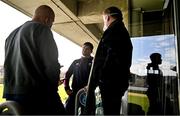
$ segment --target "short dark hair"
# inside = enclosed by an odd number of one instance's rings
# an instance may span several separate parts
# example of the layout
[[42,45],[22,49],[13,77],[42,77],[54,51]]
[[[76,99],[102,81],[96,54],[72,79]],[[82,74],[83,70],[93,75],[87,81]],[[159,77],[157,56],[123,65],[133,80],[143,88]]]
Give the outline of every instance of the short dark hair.
[[155,61],[156,59],[160,59],[161,58],[161,54],[159,53],[152,53],[150,56],[151,61]]
[[110,7],[109,7],[105,9],[103,13],[111,16],[116,19],[123,20],[123,18],[122,13],[120,9],[114,6]]
[[93,44],[89,42],[86,42],[82,45],[88,46],[92,49],[90,50],[93,50]]

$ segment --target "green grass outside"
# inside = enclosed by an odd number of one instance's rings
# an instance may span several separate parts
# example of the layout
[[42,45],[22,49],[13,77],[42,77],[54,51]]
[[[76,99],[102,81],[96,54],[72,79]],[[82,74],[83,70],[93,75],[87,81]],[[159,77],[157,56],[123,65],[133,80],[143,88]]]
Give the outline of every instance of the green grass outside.
[[65,85],[60,85],[58,89],[58,92],[60,96],[63,103],[65,103],[66,99],[67,101],[68,96],[65,91],[64,86]]
[[149,105],[149,101],[147,95],[138,93],[133,93],[129,92],[128,95],[128,103],[133,103],[141,106],[142,107],[142,111],[143,109],[147,115],[147,113]]
[[3,84],[0,84],[0,103],[4,102],[6,100],[2,98],[3,92]]

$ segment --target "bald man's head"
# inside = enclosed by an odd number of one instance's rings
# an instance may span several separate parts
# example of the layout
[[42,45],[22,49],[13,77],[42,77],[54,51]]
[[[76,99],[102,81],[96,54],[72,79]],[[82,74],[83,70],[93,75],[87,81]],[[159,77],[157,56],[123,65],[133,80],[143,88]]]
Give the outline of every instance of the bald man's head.
[[54,11],[49,6],[45,5],[42,5],[38,7],[35,11],[34,15],[32,19],[33,21],[37,21],[38,22],[46,25],[50,27],[51,27],[54,21],[55,15]]

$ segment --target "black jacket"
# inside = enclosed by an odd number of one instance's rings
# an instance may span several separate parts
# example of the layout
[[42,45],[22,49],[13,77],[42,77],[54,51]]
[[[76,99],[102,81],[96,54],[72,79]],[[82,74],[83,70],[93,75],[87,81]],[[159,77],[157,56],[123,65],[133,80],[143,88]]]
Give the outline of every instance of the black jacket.
[[94,63],[92,68],[92,72],[90,76],[90,80],[88,84],[87,100],[86,105],[86,113],[90,115],[94,107],[91,105],[93,105],[94,97],[94,91],[97,85],[103,85],[103,91],[110,95],[114,92],[116,92],[116,95],[113,95],[120,98],[121,100],[120,95],[124,94],[128,87],[128,81],[130,74],[130,69],[132,57],[132,49],[133,49],[129,34],[122,21],[117,20],[112,23],[104,33],[102,37],[98,46],[94,60]]
[[73,91],[76,93],[79,90],[87,85],[88,80],[91,67],[92,63],[93,57],[85,58],[87,57],[83,57],[81,58],[73,61],[73,62],[70,66],[67,72],[66,71],[65,80],[65,87],[66,91],[68,89],[70,89],[69,82],[71,76],[73,76],[72,82],[72,86],[71,86]]
[[91,75],[92,79],[96,80],[97,84],[100,81],[110,86],[111,87],[118,86],[122,88],[123,87],[127,88],[128,84],[128,77],[130,73],[130,69],[132,57],[132,45],[128,32],[125,27],[123,23],[123,22],[116,20],[118,21],[114,21],[104,33],[98,46],[96,54],[94,61],[94,65],[92,70],[92,74]]

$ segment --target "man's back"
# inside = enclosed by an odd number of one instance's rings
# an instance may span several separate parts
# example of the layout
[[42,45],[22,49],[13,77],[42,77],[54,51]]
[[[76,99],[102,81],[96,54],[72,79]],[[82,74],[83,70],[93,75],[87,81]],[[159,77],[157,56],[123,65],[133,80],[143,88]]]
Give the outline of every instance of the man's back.
[[5,46],[5,59],[4,68],[5,72],[4,81],[4,93],[3,97],[7,100],[12,100],[16,101],[22,105],[25,109],[26,114],[65,114],[64,108],[57,92],[58,87],[58,83],[60,71],[60,66],[58,62],[58,53],[56,45],[52,35],[52,33],[49,27],[33,21],[29,21],[24,24],[19,28],[18,28],[7,38]]
[[5,73],[4,80],[4,96],[2,96],[8,100],[12,100],[18,102],[22,106],[24,110],[24,114],[65,114],[65,111],[63,105],[57,92],[58,88],[58,84],[60,71],[60,66],[58,62],[58,52],[57,47],[50,29],[54,21],[55,15],[54,11],[49,6],[45,5],[41,5],[36,9],[34,14],[32,20],[27,22],[20,27],[13,31],[10,35],[6,40],[5,47],[5,56],[4,69]]
[[[44,84],[48,83],[48,81],[46,77],[47,75],[45,74],[43,65],[41,59],[41,53],[39,53],[40,48],[38,47],[41,47],[41,37],[37,37],[42,33],[39,31],[45,31],[49,34],[51,34],[50,29],[46,26],[39,23],[33,22],[26,22],[26,23],[17,29],[7,38],[5,47],[6,47],[6,59],[4,64],[5,70],[5,94],[22,94],[32,92],[38,89],[39,88],[43,88]],[[6,84],[10,84],[7,87]],[[45,37],[44,40],[46,39]],[[53,56],[56,57],[58,56]]]

